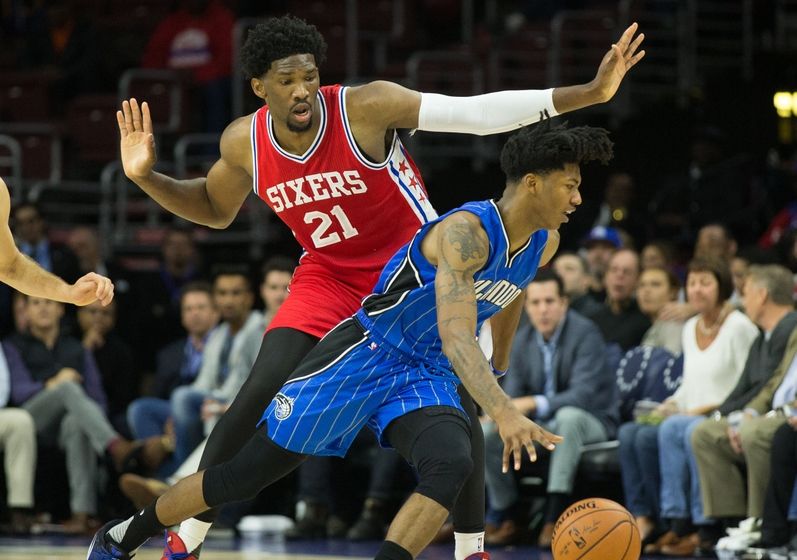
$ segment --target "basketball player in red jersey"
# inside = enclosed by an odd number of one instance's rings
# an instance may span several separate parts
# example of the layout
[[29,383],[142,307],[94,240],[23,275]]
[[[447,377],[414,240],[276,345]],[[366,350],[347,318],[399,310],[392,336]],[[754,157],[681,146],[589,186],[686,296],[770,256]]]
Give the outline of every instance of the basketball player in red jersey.
[[[242,51],[242,63],[254,93],[266,103],[260,110],[231,122],[220,139],[221,156],[205,178],[179,181],[154,171],[155,149],[149,106],[130,99],[117,114],[121,137],[121,153],[125,174],[166,209],[188,220],[220,229],[231,223],[252,188],[291,229],[305,251],[293,279],[289,296],[269,326],[250,377],[209,438],[199,469],[230,459],[251,436],[265,407],[301,360],[326,332],[357,310],[363,297],[369,294],[384,264],[425,222],[436,217],[418,170],[396,135],[396,129],[483,134],[505,132],[537,121],[546,113],[552,116],[610,100],[629,69],[645,55],[638,49],[644,37],[633,23],[605,55],[593,80],[587,84],[546,90],[507,91],[462,98],[415,92],[390,82],[378,81],[356,87],[320,86],[319,71],[327,47],[315,27],[289,15],[262,23],[249,33]],[[482,551],[484,502],[482,434],[471,398],[464,393],[463,404],[473,420],[474,471],[454,510],[457,560]],[[178,534],[169,533],[165,558],[179,553],[195,559],[214,516],[210,513],[183,523]],[[493,356],[496,369],[505,370],[509,355]]]
[[81,306],[87,305],[98,300],[105,306],[113,299],[113,285],[110,279],[92,272],[85,275],[72,284],[68,284],[63,280],[44,269],[33,260],[21,253],[16,246],[8,224],[10,212],[10,196],[6,183],[0,177],[0,230],[0,280],[15,289],[30,296],[45,298]]

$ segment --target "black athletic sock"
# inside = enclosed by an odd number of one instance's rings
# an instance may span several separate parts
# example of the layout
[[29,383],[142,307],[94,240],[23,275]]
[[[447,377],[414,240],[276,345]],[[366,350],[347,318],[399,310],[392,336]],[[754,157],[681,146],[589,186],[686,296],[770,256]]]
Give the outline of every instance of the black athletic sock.
[[566,493],[549,493],[547,500],[547,508],[545,521],[553,524],[571,503],[571,495]]
[[405,549],[396,543],[389,541],[384,541],[379,551],[375,557],[375,560],[413,560],[412,555]]
[[[142,545],[151,537],[167,529],[158,519],[155,511],[157,501],[151,504],[124,523],[129,523],[126,528],[121,539],[113,538],[125,552],[132,552]],[[120,526],[116,526],[108,532],[114,537],[114,529]]]

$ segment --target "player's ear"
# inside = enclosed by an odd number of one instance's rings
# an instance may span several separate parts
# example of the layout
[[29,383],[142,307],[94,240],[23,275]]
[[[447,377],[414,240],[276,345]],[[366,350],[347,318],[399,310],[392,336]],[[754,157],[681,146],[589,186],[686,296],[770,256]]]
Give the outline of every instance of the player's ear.
[[250,83],[252,89],[256,96],[267,102],[267,95],[265,85],[265,80],[258,78],[251,78]]
[[530,194],[538,195],[542,186],[541,177],[533,173],[528,173],[521,178],[520,183],[521,187],[525,188]]

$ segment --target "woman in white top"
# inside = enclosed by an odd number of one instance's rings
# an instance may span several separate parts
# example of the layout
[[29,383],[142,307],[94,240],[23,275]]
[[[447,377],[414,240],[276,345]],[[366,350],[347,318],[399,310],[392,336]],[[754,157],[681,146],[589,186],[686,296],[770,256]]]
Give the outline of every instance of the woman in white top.
[[701,257],[693,260],[689,265],[686,285],[687,301],[698,314],[686,321],[682,335],[684,362],[682,384],[672,397],[660,406],[657,412],[666,417],[658,429],[659,458],[661,477],[661,517],[670,520],[671,531],[658,541],[663,554],[691,554],[690,548],[698,547],[702,539],[695,533],[692,524],[700,526],[707,524],[702,512],[697,466],[690,445],[691,434],[696,425],[721,404],[736,384],[742,372],[751,345],[758,334],[758,329],[745,315],[731,306],[728,301],[734,289],[728,264],[720,259]]

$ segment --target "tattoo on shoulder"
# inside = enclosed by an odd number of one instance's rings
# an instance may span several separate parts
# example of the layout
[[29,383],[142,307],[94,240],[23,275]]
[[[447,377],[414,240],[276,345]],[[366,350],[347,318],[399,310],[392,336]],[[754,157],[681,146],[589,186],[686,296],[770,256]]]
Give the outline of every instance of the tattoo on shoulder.
[[470,224],[464,223],[455,223],[448,228],[446,234],[448,242],[458,250],[462,263],[472,260],[480,260],[485,259],[488,251],[488,244],[485,238],[479,231],[474,229]]

